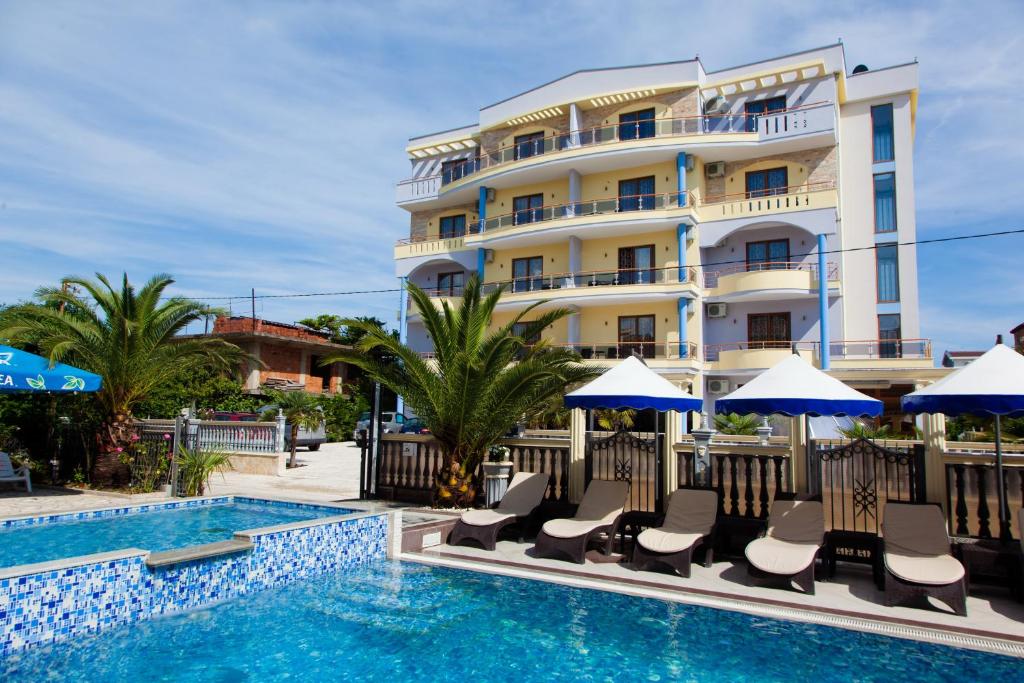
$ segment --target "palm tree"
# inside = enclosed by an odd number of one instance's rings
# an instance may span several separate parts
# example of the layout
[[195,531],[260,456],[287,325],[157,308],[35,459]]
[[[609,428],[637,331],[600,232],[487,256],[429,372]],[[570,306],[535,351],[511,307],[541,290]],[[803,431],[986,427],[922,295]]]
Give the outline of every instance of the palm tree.
[[740,415],[733,412],[728,414],[716,414],[714,418],[714,422],[716,430],[721,433],[727,435],[757,435],[757,429],[761,423],[761,418],[754,414]]
[[274,403],[283,413],[290,428],[290,456],[287,467],[292,468],[296,467],[296,454],[298,434],[300,429],[313,430],[318,428],[324,420],[324,416],[320,403],[320,397],[302,390],[285,392],[272,392],[271,397]]
[[163,298],[164,291],[175,281],[166,274],[155,275],[139,290],[130,284],[125,273],[119,289],[115,289],[104,275],[97,274],[96,280],[74,277],[65,279],[63,288],[42,288],[36,291],[38,302],[13,306],[0,313],[0,338],[8,338],[16,343],[33,345],[52,361],[67,362],[102,376],[103,384],[96,397],[103,416],[99,454],[94,462],[94,478],[100,484],[115,484],[122,473],[117,453],[129,444],[130,423],[133,408],[157,387],[184,373],[202,370],[236,371],[247,355],[235,345],[216,338],[177,338],[187,325],[220,312],[200,302],[180,297]]
[[[442,451],[442,467],[435,483],[434,501],[438,505],[470,506],[475,494],[473,473],[489,449],[521,419],[530,419],[569,385],[594,378],[598,372],[580,363],[576,353],[535,341],[548,326],[571,313],[563,308],[541,312],[536,309],[543,301],[527,307],[498,328],[488,332],[494,310],[502,294],[501,288],[484,296],[478,277],[473,276],[466,283],[460,305],[453,307],[445,300],[439,309],[422,289],[409,283],[408,291],[434,344],[433,360],[428,360],[373,322],[346,320],[345,325],[366,331],[353,350],[336,353],[323,362],[351,362],[404,398],[406,402],[427,425]],[[379,360],[374,351],[385,351],[397,361],[391,362]],[[513,331],[518,323],[521,328],[518,335]]]
[[627,430],[632,428],[635,423],[637,411],[634,409],[625,409],[621,410],[609,409],[595,409],[594,416],[599,426],[603,429],[608,431]]
[[870,439],[868,440],[893,438],[894,434],[890,425],[883,425],[879,427],[859,421],[854,421],[851,427],[837,429],[845,437],[849,439]]

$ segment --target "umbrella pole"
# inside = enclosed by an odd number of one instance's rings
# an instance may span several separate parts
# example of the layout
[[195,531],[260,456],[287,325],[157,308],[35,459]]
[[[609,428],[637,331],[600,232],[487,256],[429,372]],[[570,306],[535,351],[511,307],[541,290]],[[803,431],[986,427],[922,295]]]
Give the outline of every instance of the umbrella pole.
[[1012,540],[1006,502],[1006,496],[1003,467],[1003,458],[1001,440],[1001,422],[999,414],[995,415],[995,440],[996,462],[996,474],[997,496],[999,511],[998,517],[1000,530],[999,534],[1000,540],[1005,542]]

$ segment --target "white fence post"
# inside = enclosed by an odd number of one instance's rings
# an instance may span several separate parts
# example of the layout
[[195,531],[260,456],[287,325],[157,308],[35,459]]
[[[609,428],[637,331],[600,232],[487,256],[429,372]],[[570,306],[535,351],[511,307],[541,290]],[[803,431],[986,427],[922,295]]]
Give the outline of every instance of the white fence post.
[[276,417],[276,423],[277,425],[275,437],[275,452],[283,452],[285,449],[285,424],[286,420],[282,410],[280,408]]

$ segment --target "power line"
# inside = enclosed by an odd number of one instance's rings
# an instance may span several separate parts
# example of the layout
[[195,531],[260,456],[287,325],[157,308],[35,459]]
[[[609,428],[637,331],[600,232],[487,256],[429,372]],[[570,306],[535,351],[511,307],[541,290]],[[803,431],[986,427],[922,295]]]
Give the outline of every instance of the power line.
[[[994,232],[915,240],[895,243],[889,242],[860,247],[854,247],[826,250],[824,254],[834,254],[874,250],[881,246],[894,246],[902,247],[952,242],[1011,235],[1024,234],[1024,229],[1014,229]],[[197,300],[210,301],[219,301],[281,299],[356,295],[401,292],[400,287],[382,289],[327,292],[314,292],[290,294],[219,296],[192,297]],[[746,259],[734,259],[724,261],[696,264],[688,267],[705,269],[713,266],[732,265],[740,263],[746,263]],[[820,252],[814,251],[801,254],[791,254],[791,257],[802,257],[816,255]]]

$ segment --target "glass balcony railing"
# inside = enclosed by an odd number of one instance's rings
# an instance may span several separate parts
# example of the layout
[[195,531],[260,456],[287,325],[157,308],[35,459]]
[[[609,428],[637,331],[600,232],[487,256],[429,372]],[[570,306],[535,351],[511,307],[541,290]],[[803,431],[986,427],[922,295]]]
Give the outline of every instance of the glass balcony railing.
[[[829,342],[829,350],[831,359],[856,360],[889,359],[907,359],[926,360],[932,358],[931,339],[884,339],[880,340],[838,340]],[[740,351],[759,351],[770,350],[793,351],[812,354],[816,360],[819,356],[820,343],[810,341],[741,341],[722,344],[704,345],[704,358],[708,361],[719,361],[722,353]]]
[[[624,359],[634,355],[647,359],[686,359],[697,360],[698,344],[691,342],[683,342],[613,341],[600,343],[545,343],[545,348],[566,348],[575,352],[584,360],[607,360]],[[436,356],[433,351],[424,351],[418,355],[429,360]]]
[[[662,193],[656,194],[626,195],[584,200],[570,203],[524,209],[486,218],[484,222],[484,233],[541,222],[580,217],[632,212],[661,210],[681,207],[678,193]],[[685,193],[686,200],[683,205],[692,202],[692,196]]]
[[449,163],[435,176],[442,187],[482,171],[525,159],[614,143],[656,138],[733,133],[755,133],[766,139],[791,134],[812,132],[824,126],[835,126],[830,113],[831,103],[820,102],[762,114],[729,114],[666,118],[611,124],[553,135],[508,145],[490,151],[480,150],[478,156],[453,163]]

